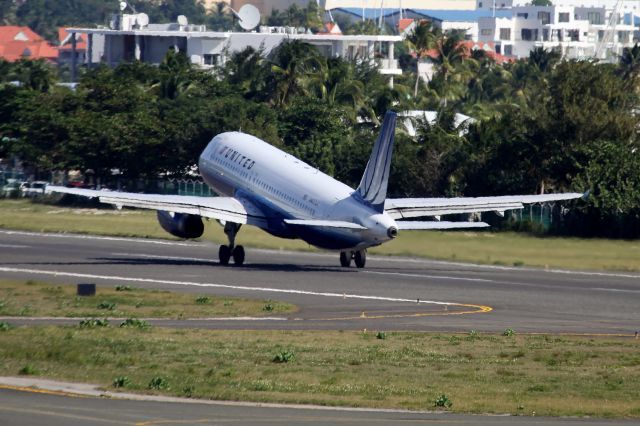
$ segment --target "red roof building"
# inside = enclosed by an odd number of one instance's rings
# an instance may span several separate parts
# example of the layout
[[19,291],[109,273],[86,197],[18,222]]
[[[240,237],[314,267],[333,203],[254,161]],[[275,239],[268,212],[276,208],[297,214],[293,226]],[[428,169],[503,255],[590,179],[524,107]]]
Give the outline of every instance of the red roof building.
[[0,26],[0,57],[8,61],[13,62],[22,58],[37,59],[43,59],[54,62],[58,59],[58,49],[54,46],[50,45],[46,40],[26,26]]
[[[72,64],[73,59],[72,34],[67,32],[65,28],[58,28],[59,51],[58,62],[60,64]],[[76,58],[77,64],[81,64],[85,61],[87,49],[87,34],[75,33],[76,41]]]

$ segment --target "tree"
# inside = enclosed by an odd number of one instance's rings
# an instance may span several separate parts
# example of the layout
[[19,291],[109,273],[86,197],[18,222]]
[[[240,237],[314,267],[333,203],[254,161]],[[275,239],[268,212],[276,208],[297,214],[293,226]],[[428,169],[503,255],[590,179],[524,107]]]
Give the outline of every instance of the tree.
[[418,85],[420,77],[419,73],[418,64],[428,55],[430,50],[435,48],[436,44],[436,41],[440,35],[440,30],[432,28],[431,21],[421,21],[416,25],[414,26],[414,30],[406,37],[405,41],[415,53],[417,57],[416,68],[416,79],[414,89],[414,97],[416,97],[418,92]]
[[282,106],[287,104],[292,97],[299,93],[304,85],[303,80],[305,76],[314,72],[322,68],[324,59],[319,53],[315,47],[299,40],[283,41],[270,55],[272,91],[275,97],[275,105]]

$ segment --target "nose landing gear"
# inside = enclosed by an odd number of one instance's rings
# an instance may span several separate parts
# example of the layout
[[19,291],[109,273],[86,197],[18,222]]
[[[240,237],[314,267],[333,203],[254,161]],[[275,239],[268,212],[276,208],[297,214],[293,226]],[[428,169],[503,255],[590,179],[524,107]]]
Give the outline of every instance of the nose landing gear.
[[364,268],[366,263],[366,249],[356,251],[352,251],[340,252],[340,263],[342,267],[351,267],[351,261],[354,260],[357,268]]

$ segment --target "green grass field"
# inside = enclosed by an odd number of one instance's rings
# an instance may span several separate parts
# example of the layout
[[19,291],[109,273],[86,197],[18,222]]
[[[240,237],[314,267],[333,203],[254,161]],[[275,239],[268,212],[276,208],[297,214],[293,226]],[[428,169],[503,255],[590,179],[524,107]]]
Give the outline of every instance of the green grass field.
[[386,333],[383,340],[374,332],[303,331],[223,331],[149,328],[140,329],[33,326],[0,330],[0,375],[29,374],[48,378],[100,384],[110,389],[211,399],[314,404],[341,406],[398,408],[476,413],[507,413],[525,415],[623,417],[640,417],[640,342],[632,338],[611,338],[480,335],[450,335],[415,333]]
[[[620,240],[536,237],[520,233],[483,231],[475,232],[405,231],[395,240],[369,251],[373,254],[412,256],[443,260],[486,264],[598,270],[640,271],[640,241],[626,241]],[[48,232],[66,232],[108,235],[165,238],[173,238],[159,227],[154,212],[134,210],[68,208],[32,203],[26,200],[0,200],[0,228]],[[291,250],[316,250],[302,241],[278,239],[254,227],[245,226],[240,233],[237,241],[249,247]],[[222,229],[214,220],[206,224],[204,239],[220,242],[226,242]]]
[[173,318],[178,319],[216,317],[257,316],[290,313],[296,311],[296,307],[290,304],[268,300],[255,300],[231,297],[220,297],[209,294],[188,294],[157,290],[147,290],[123,285],[114,287],[97,286],[96,295],[88,297],[77,297],[76,287],[71,285],[55,285],[41,282],[8,280],[0,279],[0,316],[65,317],[76,317],[80,318],[95,317]]

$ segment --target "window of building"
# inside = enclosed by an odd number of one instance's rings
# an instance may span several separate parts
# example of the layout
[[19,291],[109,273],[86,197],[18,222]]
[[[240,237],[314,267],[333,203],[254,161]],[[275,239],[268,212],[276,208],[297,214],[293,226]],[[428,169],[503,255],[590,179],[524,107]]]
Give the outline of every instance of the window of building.
[[482,8],[483,7],[483,3],[481,2],[478,3],[478,8]]
[[479,32],[484,36],[491,36],[492,34],[492,29],[488,28],[484,28]]
[[570,14],[568,13],[559,13],[559,22],[570,22]]
[[521,31],[521,39],[524,41],[533,41],[534,39],[534,32],[532,29],[528,29],[524,28]]
[[218,63],[218,61],[219,55],[215,54],[205,54],[203,55],[204,65],[217,65]]
[[518,14],[517,12],[517,17],[521,18],[528,19],[528,13],[524,13],[520,12]]
[[509,28],[501,28],[500,31],[500,40],[510,40],[511,38],[511,29]]
[[550,23],[550,12],[539,11],[537,17],[540,21],[542,25],[545,25]]
[[513,55],[512,54],[512,45],[505,45],[504,48],[504,55],[509,56]]
[[568,36],[571,41],[579,41],[579,30],[568,30]]

